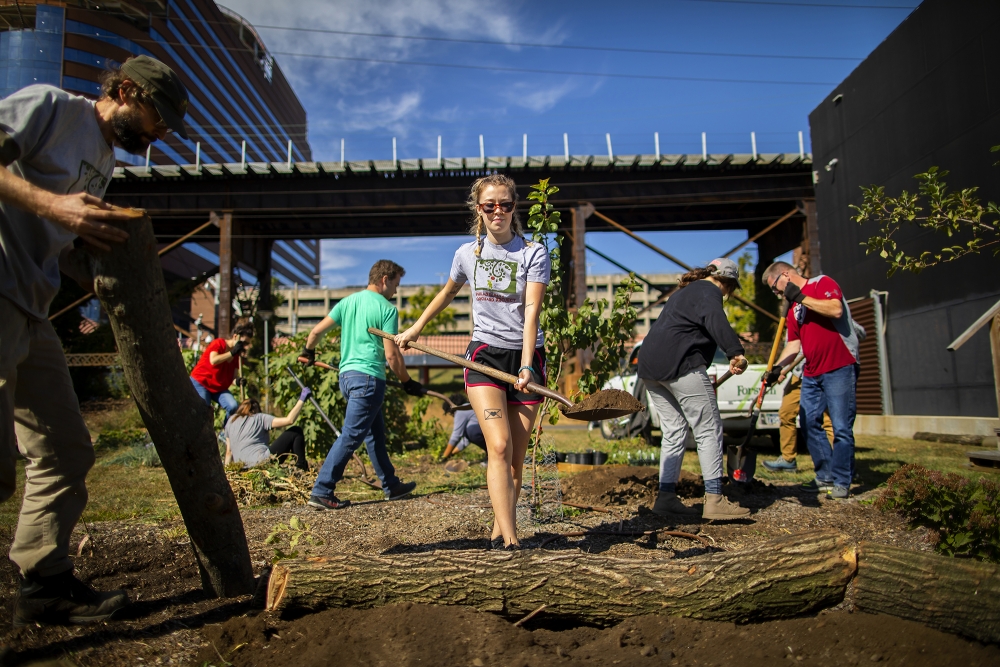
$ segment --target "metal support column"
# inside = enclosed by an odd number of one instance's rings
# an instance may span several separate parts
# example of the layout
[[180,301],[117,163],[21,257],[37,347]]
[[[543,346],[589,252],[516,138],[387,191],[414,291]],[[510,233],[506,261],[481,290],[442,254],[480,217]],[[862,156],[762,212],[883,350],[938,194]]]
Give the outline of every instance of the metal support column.
[[882,295],[888,293],[872,290],[870,294],[873,300],[877,354],[879,366],[880,386],[882,409],[884,415],[894,415],[891,384],[885,333],[886,333],[886,324],[882,301]]
[[232,289],[233,271],[232,211],[223,212],[220,222],[219,253],[219,290],[218,294],[219,310],[216,322],[218,337],[227,338],[231,335],[232,321],[232,307],[233,293]]
[[801,205],[806,216],[806,227],[808,240],[809,264],[809,270],[810,276],[816,277],[822,273],[821,263],[820,244],[817,213],[815,200],[804,200]]

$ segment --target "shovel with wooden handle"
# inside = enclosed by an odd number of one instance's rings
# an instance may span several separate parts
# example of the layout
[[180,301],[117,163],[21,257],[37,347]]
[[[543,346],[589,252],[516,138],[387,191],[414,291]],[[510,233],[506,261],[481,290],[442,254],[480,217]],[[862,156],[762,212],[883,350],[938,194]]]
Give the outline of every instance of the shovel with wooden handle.
[[[644,409],[640,403],[628,393],[618,390],[602,390],[579,404],[575,404],[565,396],[533,382],[527,382],[526,392],[538,394],[556,401],[561,404],[560,410],[567,418],[583,421],[598,421],[626,416]],[[416,342],[410,342],[407,346],[507,383],[513,384],[520,380],[517,376],[494,369],[482,364],[468,360],[461,356],[450,354]],[[606,407],[591,407],[587,402],[602,394],[608,395],[621,394],[623,404],[637,406],[628,408]],[[389,340],[394,340],[394,335],[370,326],[368,332]]]
[[787,316],[788,302],[783,300],[781,307],[780,316],[766,369],[761,379],[761,387],[751,409],[750,422],[747,433],[735,450],[736,467],[730,471],[731,478],[737,482],[749,483],[752,479],[754,470],[748,470],[748,464],[746,450],[755,430],[761,411],[762,403],[768,386],[766,378],[773,368],[778,350],[781,343]]

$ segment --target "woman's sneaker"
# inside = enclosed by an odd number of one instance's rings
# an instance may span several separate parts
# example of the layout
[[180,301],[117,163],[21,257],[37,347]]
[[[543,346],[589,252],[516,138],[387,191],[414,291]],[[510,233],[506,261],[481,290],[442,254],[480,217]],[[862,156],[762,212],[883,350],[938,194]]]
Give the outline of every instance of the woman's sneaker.
[[30,577],[23,580],[15,598],[13,618],[13,624],[15,628],[37,623],[56,625],[75,625],[104,621],[129,603],[128,594],[123,590],[100,592],[75,578],[72,569],[62,573],[45,577]]
[[787,461],[783,458],[779,458],[772,461],[763,461],[762,464],[768,470],[774,472],[797,472],[797,464],[795,460],[791,461]]
[[311,507],[322,510],[336,510],[343,509],[350,506],[351,504],[350,500],[340,500],[335,497],[326,498],[315,496],[311,496],[307,504]]
[[849,498],[850,494],[849,488],[835,485],[828,491],[827,496],[828,498],[840,500]]
[[747,518],[750,514],[750,510],[730,501],[723,494],[712,494],[706,493],[702,518],[710,520],[729,520]]
[[651,511],[656,515],[665,517],[678,516],[696,516],[698,512],[697,508],[685,506],[674,492],[659,492]]

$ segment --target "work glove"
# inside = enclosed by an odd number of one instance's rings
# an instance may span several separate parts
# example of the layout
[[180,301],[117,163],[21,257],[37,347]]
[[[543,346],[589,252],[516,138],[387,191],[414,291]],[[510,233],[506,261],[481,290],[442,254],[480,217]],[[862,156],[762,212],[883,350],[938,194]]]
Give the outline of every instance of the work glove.
[[246,349],[246,345],[242,340],[238,340],[233,346],[230,351],[232,357],[234,358],[238,356]]
[[299,399],[298,400],[303,402],[313,393],[309,387],[303,387],[300,393]]
[[784,297],[791,303],[802,303],[805,297],[802,293],[799,287],[790,281],[789,280],[783,290]]
[[307,366],[311,366],[314,365],[316,358],[316,354],[315,349],[311,349],[304,347],[298,356],[301,358],[303,357],[307,359],[307,361],[303,363]]
[[765,375],[764,381],[767,386],[771,386],[778,383],[782,368],[780,365],[775,365],[770,372]]
[[415,396],[423,396],[424,390],[420,382],[411,379],[403,383],[403,389],[408,395]]
[[238,378],[235,378],[234,382],[237,387],[244,387],[248,385],[248,382],[246,378],[240,377],[236,377]]

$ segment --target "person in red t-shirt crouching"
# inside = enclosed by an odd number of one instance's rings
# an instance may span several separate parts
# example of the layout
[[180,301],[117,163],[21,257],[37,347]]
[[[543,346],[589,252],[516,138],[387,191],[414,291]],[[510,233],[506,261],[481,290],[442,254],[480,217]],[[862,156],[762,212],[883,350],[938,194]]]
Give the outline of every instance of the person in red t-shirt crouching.
[[231,339],[217,338],[209,344],[190,376],[192,384],[200,397],[210,408],[213,401],[225,410],[225,424],[238,407],[238,403],[229,390],[238,371],[240,356],[245,357],[250,342],[254,335],[254,329],[248,320],[241,320],[237,325]]
[[[849,307],[838,284],[828,276],[821,275],[808,279],[799,275],[794,267],[784,262],[774,262],[763,273],[764,284],[790,302],[787,324],[788,340],[779,358],[785,359],[801,351],[806,358],[801,389],[800,403],[806,442],[814,463],[816,479],[806,485],[809,489],[818,491],[827,490],[829,498],[844,499],[848,498],[855,467],[853,427],[856,415],[856,388],[859,369],[859,338],[852,321]],[[834,438],[832,452],[823,425],[823,411],[828,412],[833,428]]]

